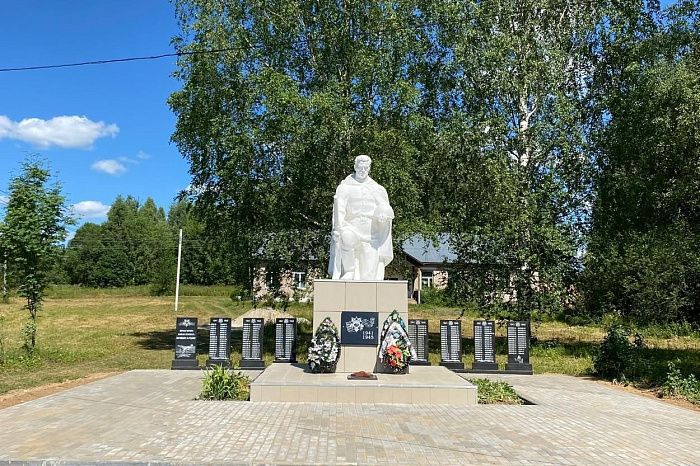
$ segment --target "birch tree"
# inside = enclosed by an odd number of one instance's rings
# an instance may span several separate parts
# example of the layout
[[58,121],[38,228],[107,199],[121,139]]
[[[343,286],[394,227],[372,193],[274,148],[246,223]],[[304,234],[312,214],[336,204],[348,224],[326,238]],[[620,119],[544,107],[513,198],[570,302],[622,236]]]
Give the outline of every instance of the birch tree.
[[259,259],[282,267],[312,257],[322,262],[326,260],[334,190],[338,183],[352,171],[354,157],[365,152],[373,158],[372,176],[387,187],[397,217],[394,227],[398,239],[416,227],[426,209],[422,193],[428,177],[422,157],[432,135],[431,120],[421,113],[421,89],[416,79],[423,45],[427,40],[419,28],[415,1],[356,1],[320,2],[313,0],[233,1],[184,0],[176,2],[182,33],[174,42],[179,51],[226,50],[219,53],[182,56],[175,74],[184,84],[168,101],[178,118],[173,140],[190,164],[192,187],[186,194],[204,215],[208,229],[219,231],[230,244],[238,279],[252,280],[252,268]]
[[535,0],[522,1],[493,0],[435,2],[432,15],[438,27],[438,47],[448,51],[441,58],[440,67],[444,72],[439,141],[436,147],[441,155],[432,159],[433,171],[442,183],[437,204],[443,212],[444,229],[452,233],[452,241],[461,259],[462,270],[451,278],[460,295],[480,303],[508,309],[521,317],[542,311],[560,311],[567,303],[567,289],[573,284],[579,264],[577,253],[583,245],[583,234],[590,201],[592,160],[589,142],[587,105],[593,74],[593,57],[596,29],[606,6],[603,2]]
[[583,284],[585,313],[596,316],[611,312],[643,322],[700,322],[700,155],[700,131],[697,125],[700,108],[700,2],[683,1],[662,12],[652,10],[626,18],[606,34],[605,51],[608,59],[602,63],[599,72],[604,91],[600,102],[608,111],[608,120],[599,133],[599,155],[597,159],[596,196],[593,212],[592,232]]

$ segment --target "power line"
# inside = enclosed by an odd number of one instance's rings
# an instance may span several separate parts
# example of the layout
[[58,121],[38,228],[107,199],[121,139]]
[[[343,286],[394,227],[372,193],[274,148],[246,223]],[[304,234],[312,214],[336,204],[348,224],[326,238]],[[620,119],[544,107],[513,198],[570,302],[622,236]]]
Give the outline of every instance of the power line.
[[[64,68],[127,62],[153,60],[165,58],[217,53],[233,51],[238,51],[253,48],[261,48],[259,44],[251,45],[241,45],[237,47],[229,47],[216,49],[193,51],[183,51],[156,55],[122,58],[88,61],[82,62],[47,65],[39,65],[22,67],[6,68],[0,68],[0,72],[12,72]],[[401,26],[371,31],[376,34],[380,34],[388,32],[413,31],[417,32],[431,29],[439,26],[438,24],[426,23],[417,27],[411,26]],[[491,18],[489,19],[518,17],[519,13],[504,13],[496,12],[486,15],[482,13],[477,17],[480,19]],[[308,40],[301,39],[294,42],[308,45]],[[457,25],[463,22],[458,20]],[[541,9],[541,13],[547,10]]]
[[98,65],[114,63],[119,63],[135,61],[153,60],[170,57],[177,57],[181,56],[218,53],[238,50],[238,48],[231,47],[231,48],[214,49],[197,51],[185,51],[165,54],[146,56],[123,58],[100,60],[64,64],[44,65],[10,68],[0,68],[0,72],[25,71],[74,67],[90,65]]

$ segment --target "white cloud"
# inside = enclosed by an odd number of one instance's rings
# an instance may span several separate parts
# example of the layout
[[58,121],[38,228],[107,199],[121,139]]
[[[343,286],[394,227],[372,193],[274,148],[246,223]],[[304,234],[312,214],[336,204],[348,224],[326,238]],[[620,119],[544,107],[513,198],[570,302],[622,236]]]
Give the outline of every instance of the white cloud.
[[86,201],[82,201],[75,204],[71,208],[74,214],[78,215],[84,218],[94,218],[105,217],[110,209],[110,205],[105,205],[98,201],[93,201],[90,200]]
[[126,156],[122,156],[118,158],[119,161],[135,165],[138,165],[144,161],[150,159],[151,155],[141,150],[139,150],[135,157],[137,158],[131,158]]
[[9,197],[4,195],[0,195],[0,205],[7,205],[7,204],[9,201]]
[[127,171],[127,168],[123,164],[116,160],[110,159],[104,160],[99,160],[93,163],[91,167],[93,170],[115,176],[121,175]]
[[54,146],[65,148],[90,148],[96,139],[103,137],[115,137],[119,130],[117,124],[107,124],[101,121],[95,123],[84,116],[59,116],[46,120],[38,118],[27,118],[15,123],[6,116],[0,114],[0,139],[6,138],[26,142],[42,148],[47,148]]
[[122,156],[117,159],[121,162],[136,165],[140,163],[139,161],[125,156]]

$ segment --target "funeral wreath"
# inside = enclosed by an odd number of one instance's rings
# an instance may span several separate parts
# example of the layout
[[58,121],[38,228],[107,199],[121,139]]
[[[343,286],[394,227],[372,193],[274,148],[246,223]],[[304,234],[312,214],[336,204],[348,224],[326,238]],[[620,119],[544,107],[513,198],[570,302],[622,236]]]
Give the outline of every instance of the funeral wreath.
[[407,333],[406,326],[398,311],[394,310],[384,323],[382,330],[380,353],[380,360],[384,364],[394,373],[405,373],[408,369],[411,359],[416,358],[416,353],[410,340]]
[[340,344],[337,329],[330,318],[326,317],[317,329],[309,347],[308,356],[308,362],[311,371],[315,373],[331,373],[335,372],[338,359],[340,355]]

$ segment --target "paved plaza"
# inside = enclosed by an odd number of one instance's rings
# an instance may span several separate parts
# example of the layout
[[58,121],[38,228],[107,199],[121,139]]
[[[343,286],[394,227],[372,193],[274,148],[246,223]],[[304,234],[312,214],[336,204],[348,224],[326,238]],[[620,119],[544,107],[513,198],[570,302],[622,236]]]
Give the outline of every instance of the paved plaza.
[[483,405],[474,406],[243,402],[192,401],[200,389],[199,372],[141,370],[125,373],[19,405],[0,410],[0,461],[76,463],[80,462],[288,464],[493,464],[700,464],[700,413],[582,379],[558,375],[502,376],[535,405],[513,406]]

